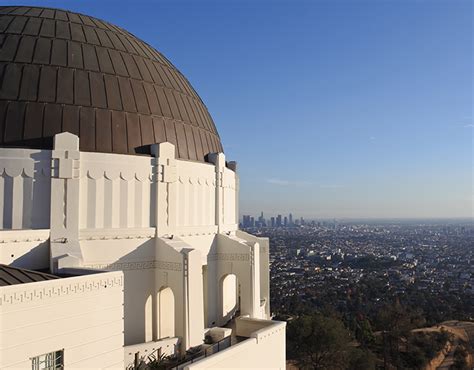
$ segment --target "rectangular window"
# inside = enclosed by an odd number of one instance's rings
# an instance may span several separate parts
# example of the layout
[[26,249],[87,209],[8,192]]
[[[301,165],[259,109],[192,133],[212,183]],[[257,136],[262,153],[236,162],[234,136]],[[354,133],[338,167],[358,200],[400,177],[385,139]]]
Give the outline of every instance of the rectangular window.
[[64,350],[60,350],[58,351],[52,352],[34,357],[32,359],[32,370],[60,370],[64,369]]

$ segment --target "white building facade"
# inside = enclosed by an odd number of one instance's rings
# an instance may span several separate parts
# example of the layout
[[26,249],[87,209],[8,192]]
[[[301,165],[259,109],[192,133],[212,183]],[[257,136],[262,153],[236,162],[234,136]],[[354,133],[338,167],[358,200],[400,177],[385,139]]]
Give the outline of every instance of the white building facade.
[[[164,140],[157,140],[158,126],[154,125],[154,134],[148,143],[144,128],[148,115],[139,111],[140,95],[133,89],[140,124],[138,136],[147,153],[114,150],[86,149],[90,138],[83,112],[89,111],[82,105],[76,104],[78,72],[74,69],[74,103],[61,105],[60,126],[46,138],[45,129],[49,123],[46,113],[53,105],[40,100],[40,90],[34,102],[27,102],[23,117],[23,136],[10,142],[6,139],[19,116],[12,113],[20,104],[10,97],[2,102],[5,106],[3,142],[0,146],[0,262],[4,267],[0,272],[0,368],[128,368],[149,362],[161,355],[176,355],[178,368],[285,368],[285,323],[270,321],[269,272],[269,239],[256,237],[238,230],[238,204],[239,182],[235,162],[227,162],[220,146],[199,124],[197,109],[188,104],[184,92],[173,92],[178,102],[183,101],[184,111],[175,105],[182,121],[186,111],[191,128],[177,118],[167,117],[161,104],[162,117],[153,114],[152,97],[145,93],[150,120],[163,119]],[[82,46],[84,61],[83,67],[89,77],[91,93],[89,110],[94,110],[96,143],[103,143],[98,133],[105,121],[112,125],[112,145],[115,145],[114,114],[125,114],[129,149],[133,115],[125,109],[125,94],[121,84],[123,77],[103,75],[102,82],[115,77],[119,82],[124,113],[110,108],[112,120],[98,121],[103,108],[94,106],[93,72],[87,70],[85,60],[89,37]],[[101,27],[88,26],[87,18],[112,30],[103,29],[110,42],[114,42],[112,26],[89,17],[67,13],[71,33],[78,23],[87,37],[92,28],[100,41]],[[37,19],[46,24],[48,9],[15,7],[3,10],[4,18],[26,18],[26,25]],[[27,141],[28,114],[37,104],[42,106],[43,128],[37,142]],[[66,109],[79,109],[80,132],[67,129]],[[52,279],[26,281],[15,275],[30,276],[27,270],[46,271]],[[132,88],[135,81],[125,53],[120,51]],[[146,89],[147,83],[138,55],[131,53]],[[59,10],[53,10],[56,35],[63,15]],[[9,94],[9,75],[3,75],[2,94]],[[57,84],[67,68],[55,67]],[[179,124],[184,127],[186,147],[180,139]],[[5,35],[13,39],[13,26],[10,22]],[[169,124],[175,125],[176,137],[169,136]],[[40,64],[40,87],[43,73],[48,66]],[[115,71],[113,48],[107,46]],[[17,95],[21,97],[23,86],[20,81]],[[171,94],[170,88],[163,86],[164,95]],[[167,102],[172,116],[173,106],[168,96]],[[25,75],[28,65],[21,64],[21,71]],[[74,41],[69,41],[66,53],[70,52]],[[177,73],[167,66],[166,74]],[[185,352],[193,348],[195,357]],[[159,99],[159,90],[155,85],[154,90]],[[52,145],[43,144],[51,138]],[[13,70],[10,63],[4,68]]]

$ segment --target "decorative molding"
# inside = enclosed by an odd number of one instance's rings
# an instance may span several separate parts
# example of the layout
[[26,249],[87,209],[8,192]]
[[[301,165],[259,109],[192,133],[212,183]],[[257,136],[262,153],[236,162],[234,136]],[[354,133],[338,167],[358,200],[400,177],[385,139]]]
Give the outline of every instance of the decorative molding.
[[62,149],[56,149],[52,151],[51,166],[51,176],[55,178],[64,179],[75,179],[79,178],[80,164],[79,160],[80,156],[79,151],[72,148],[68,149],[60,148]]
[[177,235],[181,237],[198,236],[214,235],[218,233],[217,232],[211,231],[193,232],[187,231],[179,231],[178,230]]
[[182,263],[176,262],[158,261],[154,261],[156,264],[156,268],[160,270],[178,271],[182,271],[183,267]]
[[192,185],[198,185],[215,186],[215,178],[206,177],[198,176],[190,176],[182,174],[181,173],[178,177],[178,179],[179,183],[184,184],[188,183]]
[[176,235],[185,237],[188,236],[213,235],[217,234],[217,227],[218,226],[210,224],[212,225],[189,226],[180,226],[176,227],[175,231]]
[[[130,181],[135,180],[140,182],[151,181],[153,177],[151,167],[146,169],[138,170],[134,167],[124,169],[110,168],[100,168],[98,165],[95,169],[92,162],[92,166],[88,166],[89,163],[84,166],[81,172],[81,178],[85,177],[96,180],[104,178],[108,180],[115,180],[119,178],[126,181]],[[103,165],[102,163],[99,165]]]
[[[103,290],[118,287],[123,287],[123,276],[110,277],[110,278],[95,276],[78,282],[75,278],[68,278],[31,283],[9,286],[4,291],[0,286],[0,306],[19,304],[29,302],[35,302],[51,298],[55,298]],[[8,288],[15,288],[17,287],[24,287],[24,291],[8,291]],[[40,288],[39,284],[46,286]],[[67,283],[70,279],[71,283]]]
[[135,239],[150,239],[154,238],[156,233],[155,228],[141,228],[136,229],[132,228],[117,228],[113,229],[107,228],[109,229],[81,229],[79,232],[79,240],[112,240]]
[[41,230],[0,230],[0,243],[14,243],[27,242],[38,241],[43,242],[48,240],[50,236],[50,231],[45,229]]
[[[8,161],[8,166],[0,166],[0,176],[6,176],[12,178],[18,177],[20,176],[26,178],[33,178],[34,176],[33,163],[31,163],[31,166],[23,166],[26,164],[19,162],[24,160],[22,159],[18,160],[18,163],[15,159],[9,158],[0,158],[0,161]],[[16,161],[19,165],[14,165]]]
[[207,258],[211,261],[231,261],[242,262],[246,262],[250,260],[250,255],[247,253],[217,253],[213,254],[209,254]]
[[125,271],[136,270],[142,270],[153,269],[173,271],[182,271],[182,263],[176,262],[163,261],[155,260],[145,261],[123,262],[108,263],[92,264],[86,264],[82,266],[83,268],[103,270]]

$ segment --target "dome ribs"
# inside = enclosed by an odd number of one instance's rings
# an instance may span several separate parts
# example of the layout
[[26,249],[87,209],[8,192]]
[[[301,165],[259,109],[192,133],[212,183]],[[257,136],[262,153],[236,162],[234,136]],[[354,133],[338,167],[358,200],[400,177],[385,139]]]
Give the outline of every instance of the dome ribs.
[[80,107],[71,105],[64,105],[63,110],[62,127],[62,131],[66,131],[74,134],[79,136],[79,115]]
[[16,55],[15,60],[19,62],[26,63],[31,63],[36,42],[36,38],[29,36],[23,36],[20,41]]
[[111,111],[104,109],[96,109],[96,148],[102,148],[106,151],[111,152],[113,151],[112,140]]
[[125,113],[118,111],[112,111],[112,135],[113,153],[121,153],[125,154],[128,153],[127,133],[127,129],[125,119]]
[[59,103],[70,104],[74,104],[74,95],[73,90],[68,87],[74,84],[74,71],[70,69],[63,68],[59,68],[58,71],[57,94],[57,100]]
[[143,153],[143,147],[156,142],[168,141],[175,144],[178,158],[203,161],[206,155],[221,148],[219,136],[207,109],[189,82],[171,63],[168,59],[152,47],[121,28],[89,16],[55,9],[32,7],[0,7],[0,71],[1,79],[0,102],[0,146],[17,145],[35,148],[51,148],[53,135],[65,130],[80,136],[81,150],[130,154]]
[[82,44],[82,50],[84,61],[84,69],[97,72],[100,71],[97,55],[93,46],[86,44]]
[[43,124],[44,104],[31,102],[27,105],[25,118],[24,129],[24,138],[28,140],[29,139],[37,139],[42,137]]
[[[23,34],[28,35],[34,36],[38,36],[39,34],[42,22],[42,19],[38,18],[36,18],[30,17],[32,18],[28,18],[28,21],[24,29]],[[69,24],[67,24],[67,27],[69,31]]]
[[41,26],[39,35],[43,37],[47,37],[54,38],[55,36],[55,21],[50,19],[44,19]]
[[81,107],[80,112],[80,143],[79,141],[80,150],[85,151],[96,151],[96,130],[95,113],[94,109],[86,107]]
[[107,102],[106,91],[104,81],[104,77],[101,73],[91,72],[89,73],[91,92],[92,106],[100,108],[107,108]]
[[[57,21],[56,24],[56,38],[64,39],[69,40],[71,39],[71,36],[69,24],[68,22],[61,21]],[[34,19],[36,18],[32,18],[30,19]],[[28,24],[30,23],[29,21]]]
[[11,101],[8,105],[5,121],[4,141],[9,141],[16,142],[22,140],[24,130],[23,129],[25,109],[25,105],[15,101]]
[[8,33],[16,34],[20,34],[22,33],[27,20],[27,18],[25,17],[14,17],[14,19],[10,22],[8,27],[7,30]]
[[16,54],[17,48],[19,44],[20,38],[20,36],[14,35],[7,35],[7,36],[3,43],[2,48],[0,51],[0,61],[13,61]]
[[19,100],[33,101],[33,102],[37,100],[38,87],[40,70],[39,66],[33,65],[25,65],[23,69],[23,74],[21,82]]
[[49,39],[39,38],[36,43],[34,55],[33,59],[33,63],[40,64],[48,65],[50,62],[51,50],[52,40]]

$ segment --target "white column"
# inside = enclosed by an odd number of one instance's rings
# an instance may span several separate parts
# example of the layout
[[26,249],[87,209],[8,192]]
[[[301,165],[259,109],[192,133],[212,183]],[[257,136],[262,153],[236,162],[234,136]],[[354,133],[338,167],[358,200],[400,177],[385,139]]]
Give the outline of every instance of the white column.
[[231,164],[230,168],[235,172],[235,224],[237,225],[237,229],[238,229],[239,221],[239,198],[240,182],[239,177],[237,171],[237,163],[233,161],[234,162],[230,162]]
[[156,157],[154,171],[154,184],[156,192],[155,216],[156,228],[156,236],[172,236],[175,231],[177,217],[176,212],[177,172],[176,165],[175,148],[173,144],[166,142],[152,145],[152,154]]
[[223,182],[225,163],[225,155],[222,153],[210,153],[209,158],[210,162],[215,164],[216,182],[215,220],[215,224],[218,226],[218,230],[219,234],[222,230],[224,225],[224,191]]
[[183,256],[184,274],[184,295],[183,299],[184,305],[185,335],[183,339],[184,348],[188,348],[202,344],[204,336],[204,318],[203,313],[204,309],[202,275],[202,261],[200,251],[193,249],[182,251]]
[[79,178],[80,164],[79,137],[68,132],[55,135],[54,140],[54,149],[52,153],[51,182],[50,244],[51,262],[51,270],[54,271],[59,268],[67,266],[71,267],[80,265],[82,260],[82,255],[79,243]]
[[251,297],[251,309],[252,311],[250,316],[253,318],[261,318],[260,301],[260,250],[259,243],[253,243],[250,248],[250,257],[251,291],[250,293]]

